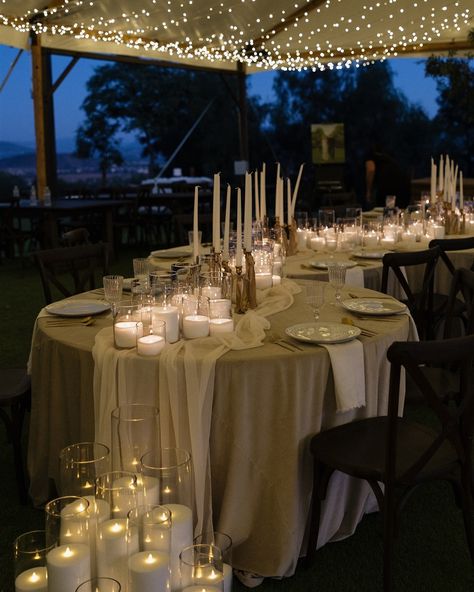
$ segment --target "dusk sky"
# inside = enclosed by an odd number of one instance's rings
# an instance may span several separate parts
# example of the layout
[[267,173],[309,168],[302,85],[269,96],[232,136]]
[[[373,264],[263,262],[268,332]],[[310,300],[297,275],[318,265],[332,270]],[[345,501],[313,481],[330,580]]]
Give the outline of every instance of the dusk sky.
[[[34,140],[33,111],[31,95],[31,63],[29,54],[24,51],[0,96],[0,141],[31,144]],[[85,95],[85,84],[101,61],[81,59],[63,82],[55,94],[56,134],[58,140],[74,137],[76,128],[85,117],[80,107]],[[390,61],[395,73],[395,84],[407,97],[412,102],[419,103],[430,117],[436,113],[436,88],[434,80],[424,77],[424,67],[421,60],[402,58]],[[272,95],[272,82],[274,75],[271,71],[250,75],[249,93],[261,95],[263,99],[270,99]],[[18,52],[16,49],[0,45],[0,85],[3,81],[10,65]],[[69,61],[69,57],[55,57],[53,61],[54,74],[53,79],[57,78]]]

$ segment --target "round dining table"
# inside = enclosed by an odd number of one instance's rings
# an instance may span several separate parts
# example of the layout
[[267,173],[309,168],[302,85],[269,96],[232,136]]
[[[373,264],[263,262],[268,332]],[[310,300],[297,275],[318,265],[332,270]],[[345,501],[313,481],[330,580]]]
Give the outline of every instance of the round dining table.
[[[281,577],[293,575],[299,557],[305,554],[312,475],[312,466],[308,446],[311,435],[333,426],[386,413],[390,367],[385,355],[392,342],[416,339],[416,330],[408,314],[360,318],[334,302],[334,290],[326,283],[326,300],[321,310],[320,323],[349,322],[363,330],[355,341],[327,346],[295,339],[286,333],[287,327],[314,322],[312,311],[305,301],[304,281],[296,283],[285,279],[280,287],[259,295],[260,308],[245,315],[235,315],[236,326],[262,311],[265,316],[264,335],[256,348],[223,348],[208,374],[208,387],[201,405],[197,395],[184,391],[189,372],[207,368],[209,352],[222,345],[206,337],[167,347],[175,348],[176,391],[172,398],[167,390],[165,350],[155,357],[141,357],[134,350],[114,350],[111,313],[94,315],[92,324],[51,322],[53,317],[43,309],[36,320],[31,349],[32,405],[28,457],[31,498],[39,506],[54,494],[53,486],[58,479],[60,449],[75,442],[107,440],[107,409],[132,402],[158,405],[162,432],[169,435],[174,404],[187,416],[188,428],[201,434],[204,451],[192,451],[203,490],[196,493],[203,507],[200,524],[231,535],[233,542],[233,568],[257,577]],[[323,508],[319,544],[350,536],[365,513],[377,509],[368,485],[341,474],[334,474]],[[335,392],[343,376],[347,384],[359,384],[360,400],[341,409]],[[356,297],[379,298],[383,295],[358,286],[344,286],[343,299]],[[274,314],[264,304],[272,299],[284,298],[285,307]],[[101,290],[80,295],[73,298],[102,299]],[[186,433],[178,444],[188,441],[193,449],[194,439]],[[351,358],[351,350],[359,356],[357,365]]]

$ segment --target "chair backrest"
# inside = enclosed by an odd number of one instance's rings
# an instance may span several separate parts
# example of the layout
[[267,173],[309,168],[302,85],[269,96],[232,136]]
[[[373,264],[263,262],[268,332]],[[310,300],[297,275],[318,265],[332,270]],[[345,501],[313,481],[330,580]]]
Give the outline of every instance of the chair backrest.
[[64,246],[72,246],[88,244],[90,243],[89,239],[90,235],[89,231],[85,227],[81,227],[62,233],[61,241]]
[[44,250],[34,253],[34,257],[38,265],[45,298],[47,304],[53,302],[53,288],[61,297],[68,297],[96,287],[98,278],[108,274],[108,246],[105,242],[96,244],[82,245]]
[[463,268],[455,270],[446,309],[446,315],[444,331],[444,338],[452,337],[453,323],[453,319],[457,317],[456,309],[458,300],[458,296],[461,296],[465,309],[463,312],[464,318],[466,322],[465,327],[466,334],[470,335],[474,333],[474,271]]
[[[452,251],[459,251],[463,250],[474,249],[474,237],[464,237],[466,238],[436,239],[431,240],[429,244],[429,248],[438,247],[440,248],[440,260],[444,263],[451,274],[454,275],[455,267],[447,252]],[[474,265],[474,252],[472,257]]]
[[[396,342],[388,348],[387,357],[391,364],[389,400],[388,410],[389,424],[386,458],[386,480],[394,483],[397,466],[398,470],[397,480],[405,482],[416,482],[416,477],[425,469],[435,455],[452,456],[454,451],[461,462],[472,463],[472,440],[474,429],[474,391],[472,384],[474,353],[474,335],[453,339],[419,342]],[[435,415],[439,423],[438,428],[432,428],[435,436],[424,439],[416,445],[417,454],[411,453],[415,448],[415,442],[410,448],[410,458],[398,459],[396,454],[398,437],[400,379],[402,366],[422,396],[422,401]],[[453,405],[436,390],[436,386],[443,387],[431,383],[423,371],[424,366],[444,368],[447,364],[455,366],[459,369],[459,395],[458,405]],[[403,466],[403,474],[399,473]]]
[[[381,291],[387,294],[389,273],[391,270],[406,295],[406,302],[416,324],[420,337],[424,338],[429,331],[432,318],[434,274],[440,251],[439,247],[435,247],[427,250],[410,252],[388,253],[384,255],[383,260],[382,282]],[[424,264],[423,280],[421,290],[415,293],[411,288],[404,273],[404,268],[412,266],[420,266]]]

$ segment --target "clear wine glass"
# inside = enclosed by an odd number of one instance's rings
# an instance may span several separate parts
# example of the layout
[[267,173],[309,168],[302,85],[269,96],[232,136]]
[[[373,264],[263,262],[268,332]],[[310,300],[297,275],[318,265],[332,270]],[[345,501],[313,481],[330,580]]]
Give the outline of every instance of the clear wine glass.
[[311,282],[305,286],[305,302],[310,306],[313,311],[313,315],[316,322],[320,316],[320,310],[324,303],[325,287],[326,287],[324,283],[316,282]]
[[117,302],[118,302],[122,299],[123,283],[124,279],[122,275],[107,275],[103,277],[104,297],[106,301],[110,303],[112,311],[112,315],[114,315],[114,310]]
[[333,265],[328,266],[329,283],[335,290],[335,304],[336,306],[340,305],[342,297],[342,288],[345,283],[346,271],[346,267],[342,265],[336,263]]

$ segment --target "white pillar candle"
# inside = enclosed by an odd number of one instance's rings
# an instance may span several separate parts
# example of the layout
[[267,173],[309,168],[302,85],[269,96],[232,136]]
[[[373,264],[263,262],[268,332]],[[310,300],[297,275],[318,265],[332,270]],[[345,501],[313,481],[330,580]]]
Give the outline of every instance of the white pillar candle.
[[165,345],[165,340],[162,336],[151,334],[138,338],[137,343],[137,353],[142,356],[152,356],[156,355],[161,352]]
[[104,521],[98,528],[96,556],[97,562],[97,573],[99,577],[111,577],[117,579],[126,590],[128,575],[127,557],[131,554],[138,552],[139,548],[138,537],[136,533],[127,538],[127,519],[122,518],[120,519],[112,519]]
[[233,573],[231,565],[230,565],[226,563],[223,564],[224,584],[224,592],[231,592],[232,588],[232,583]]
[[171,521],[168,516],[168,515],[158,508],[154,508],[152,511],[154,520],[145,521],[143,525],[142,541],[141,541],[144,551],[149,551],[151,550],[163,552],[169,555],[171,548]]
[[194,585],[188,586],[182,589],[182,592],[222,592],[222,588],[221,587],[206,585],[198,584],[200,585]]
[[120,321],[114,324],[114,334],[115,346],[123,348],[130,348],[135,347],[136,343],[137,337],[143,334],[143,326],[141,322],[131,321]]
[[245,191],[244,214],[244,248],[246,252],[251,252],[252,246],[252,192],[251,175],[247,172],[245,176]]
[[393,237],[382,237],[380,241],[381,246],[388,248],[393,248],[395,244],[395,241]]
[[209,317],[202,315],[195,314],[197,315],[188,315],[183,318],[183,334],[185,338],[190,339],[202,337],[205,337],[209,335]]
[[224,229],[223,252],[223,260],[228,262],[229,258],[230,226],[230,207],[231,189],[230,184],[227,185],[226,204],[225,216]]
[[90,549],[88,545],[82,544],[72,544],[70,545],[61,545],[52,549],[47,555],[48,587],[48,592],[74,592],[80,584],[91,578],[91,566]]
[[214,299],[210,301],[210,307],[211,317],[231,318],[231,308],[232,304],[230,299]]
[[170,562],[171,568],[171,590],[177,590],[181,588],[180,575],[179,555],[184,548],[193,545],[193,520],[191,508],[181,504],[167,504],[166,506],[171,512],[171,558]]
[[212,336],[219,334],[233,332],[234,328],[233,318],[213,318],[215,319],[210,319],[209,324],[209,334]]
[[154,551],[144,551],[132,555],[129,559],[129,592],[150,592],[165,591],[169,589],[170,579],[170,556],[166,553]]
[[416,235],[413,233],[409,231],[406,231],[402,233],[402,240],[405,242],[416,242]]
[[378,238],[376,234],[375,233],[371,233],[364,236],[363,240],[366,247],[376,247],[378,243]]
[[433,238],[436,239],[443,239],[445,236],[445,227],[442,225],[434,225],[432,226],[432,230]]
[[222,297],[222,290],[220,286],[203,286],[201,289],[201,295],[204,296],[208,297],[210,299],[221,299]]
[[153,319],[160,320],[165,322],[165,326],[166,342],[171,344],[179,340],[179,320],[178,309],[176,306],[166,305],[164,306],[152,307],[152,326],[153,324]]
[[213,179],[214,180],[213,187],[213,246],[216,253],[221,252],[220,233],[220,173],[215,173]]
[[81,499],[66,505],[61,511],[60,531],[59,540],[59,545],[64,545],[74,543],[82,543],[88,545],[90,544],[90,531],[89,522],[94,519],[94,515],[88,512],[89,506]]
[[255,274],[255,278],[256,288],[260,290],[262,290],[267,289],[272,287],[272,273],[260,272],[256,272]]
[[320,251],[324,249],[326,244],[326,241],[324,237],[315,236],[310,239],[310,241],[311,249],[315,251]]
[[196,185],[194,195],[194,200],[193,223],[193,263],[197,262],[199,255],[198,224],[198,188]]
[[272,275],[272,285],[274,286],[281,285],[281,276],[277,275],[273,274],[275,275]]
[[327,235],[325,241],[325,245],[327,250],[330,251],[335,251],[337,248],[337,239],[335,236]]
[[282,268],[283,264],[281,258],[277,258],[279,259],[274,259],[272,269],[274,275],[282,275]]
[[39,592],[48,592],[47,568],[42,566],[28,569],[18,575],[15,580],[15,592],[28,592],[32,591]]
[[262,170],[260,174],[260,198],[261,204],[260,211],[262,222],[266,216],[266,165],[267,164],[263,163]]
[[236,267],[241,267],[243,258],[242,241],[242,231],[241,208],[241,192],[240,188],[237,188],[237,206],[236,237],[236,254],[235,261]]

